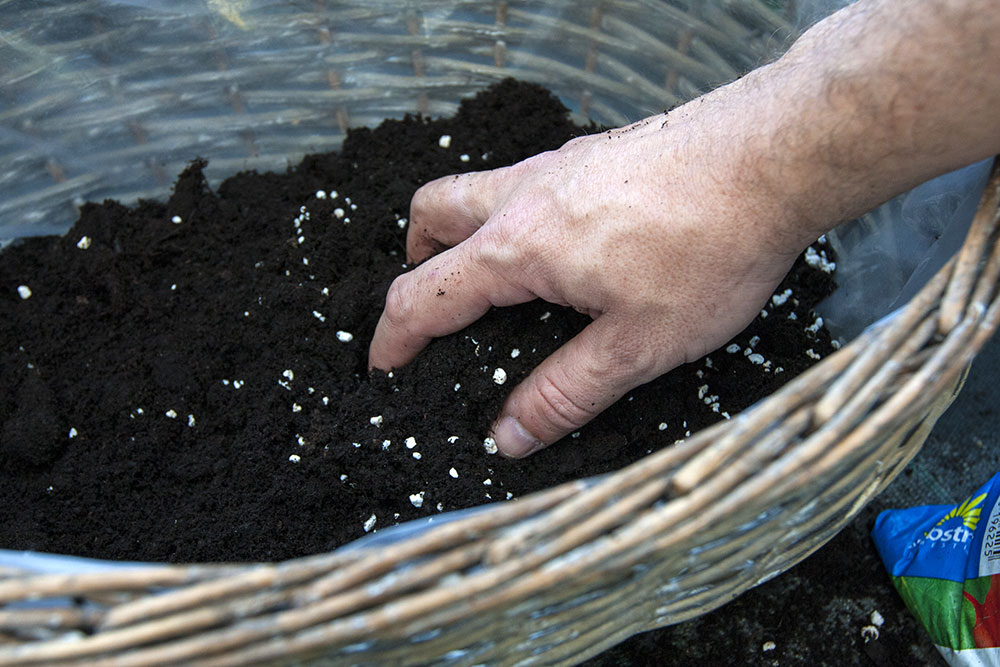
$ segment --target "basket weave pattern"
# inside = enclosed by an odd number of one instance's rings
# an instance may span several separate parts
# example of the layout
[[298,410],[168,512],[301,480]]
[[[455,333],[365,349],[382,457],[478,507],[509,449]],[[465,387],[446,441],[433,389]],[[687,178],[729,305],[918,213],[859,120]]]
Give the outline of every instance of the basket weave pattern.
[[[148,566],[72,575],[0,570],[0,664],[241,665],[254,662],[356,664],[572,664],[643,630],[701,615],[792,566],[828,540],[911,459],[958,390],[972,357],[999,325],[1000,168],[996,166],[964,247],[910,303],[752,409],[600,480],[570,483],[454,521],[387,546],[349,549],[279,563]],[[347,127],[410,111],[448,113],[463,93],[508,73],[551,84],[582,113],[611,124],[633,119],[733,76],[763,55],[767,36],[790,27],[764,5],[748,2],[726,12],[714,6],[699,16],[658,2],[672,29],[647,33],[638,19],[652,4],[629,1],[599,4],[574,14],[562,3],[421,3],[421,11],[402,12],[394,2],[293,14],[259,2],[258,12],[238,11],[249,3],[215,2],[221,13],[204,18],[205,32],[174,46],[209,63],[224,60],[204,94],[197,75],[171,81],[171,54],[153,40],[148,47],[163,60],[162,85],[130,79],[129,60],[106,56],[122,91],[149,85],[146,107],[131,99],[115,113],[71,104],[77,94],[38,86],[29,93],[11,92],[32,77],[30,58],[0,71],[0,90],[19,104],[0,108],[0,153],[13,161],[2,178],[25,194],[0,203],[0,216],[47,211],[116,182],[109,194],[129,198],[156,191],[156,164],[167,175],[196,153],[210,154],[222,171],[265,165],[327,145]],[[302,54],[281,48],[263,65],[283,72],[281,91],[218,84],[242,75],[232,51],[204,35],[259,29],[269,21],[308,51],[312,66],[297,68]],[[117,166],[106,172],[73,174],[73,161],[45,155],[46,126],[55,124],[89,139],[100,156]],[[133,25],[126,21],[70,43],[52,42],[41,57],[99,51],[108,34],[124,42]],[[571,39],[579,57],[574,63],[520,45]],[[634,54],[655,44],[664,60],[660,73],[635,74]],[[208,94],[228,96],[229,113],[196,117]],[[101,3],[79,1],[45,9],[70,16]],[[192,115],[157,113],[164,104],[188,104]],[[139,170],[123,167],[132,156],[145,161]],[[404,56],[385,59],[386,43]],[[361,75],[365,58],[379,66]]]
[[112,196],[126,202],[165,195],[175,175],[195,156],[210,158],[208,177],[215,180],[241,170],[283,170],[306,154],[338,147],[348,126],[370,125],[408,113],[453,114],[460,99],[508,75],[548,85],[583,118],[615,126],[655,113],[731,79],[763,59],[778,39],[791,35],[789,23],[757,1],[741,3],[737,14],[707,2],[687,11],[663,1],[459,0],[294,3],[269,0],[148,0],[142,2],[6,0],[0,45],[0,154],[7,168],[0,170],[0,238],[52,232],[73,222],[79,204]]

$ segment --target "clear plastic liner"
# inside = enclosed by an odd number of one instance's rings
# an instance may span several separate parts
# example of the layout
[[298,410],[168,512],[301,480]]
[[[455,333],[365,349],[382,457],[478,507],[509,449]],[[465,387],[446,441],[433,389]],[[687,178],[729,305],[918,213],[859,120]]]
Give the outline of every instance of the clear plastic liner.
[[[454,113],[458,100],[507,75],[536,81],[551,88],[579,119],[616,126],[656,113],[732,79],[779,53],[797,32],[845,2],[817,0],[791,3],[795,11],[775,9],[781,2],[622,0],[615,2],[452,0],[300,3],[286,0],[7,0],[0,11],[0,247],[19,237],[62,233],[72,225],[82,202],[114,197],[125,202],[168,196],[173,177],[196,155],[210,160],[206,174],[211,185],[240,170],[284,170],[308,153],[337,149],[348,126],[374,125],[386,118],[417,112],[436,116]],[[960,244],[986,180],[987,167],[982,163],[932,181],[829,234],[837,255],[839,291],[823,305],[823,318],[836,336],[846,341],[907,299]],[[0,549],[0,569],[72,573],[142,565]],[[344,548],[379,547],[478,511],[474,508],[387,528]],[[599,40],[589,31],[600,25]]]
[[850,341],[866,327],[907,303],[961,246],[987,181],[992,160],[986,160],[934,179],[915,188],[856,220],[842,225],[827,236],[837,256],[836,278],[839,288],[818,308],[828,329],[842,341]]
[[[550,86],[579,118],[615,127],[662,110],[735,77],[774,52],[793,31],[791,23],[761,3],[532,0],[331,0],[317,3],[280,0],[6,0],[0,20],[0,239],[57,232],[73,224],[80,204],[112,197],[129,204],[140,198],[163,198],[186,163],[197,156],[210,160],[205,173],[211,185],[240,170],[284,170],[306,154],[338,148],[348,126],[368,126],[413,112],[437,116],[453,113],[460,99],[507,75]],[[724,5],[742,8],[737,21]]]

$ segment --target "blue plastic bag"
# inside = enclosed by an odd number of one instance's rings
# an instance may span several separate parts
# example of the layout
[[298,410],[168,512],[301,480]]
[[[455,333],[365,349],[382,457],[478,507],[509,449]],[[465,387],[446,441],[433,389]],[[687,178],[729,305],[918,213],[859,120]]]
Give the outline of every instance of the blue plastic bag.
[[958,505],[921,506],[908,509],[883,511],[876,520],[873,535],[877,550],[890,573],[895,586],[909,608],[922,624],[948,663],[957,666],[1000,666],[1000,501],[1000,472]]

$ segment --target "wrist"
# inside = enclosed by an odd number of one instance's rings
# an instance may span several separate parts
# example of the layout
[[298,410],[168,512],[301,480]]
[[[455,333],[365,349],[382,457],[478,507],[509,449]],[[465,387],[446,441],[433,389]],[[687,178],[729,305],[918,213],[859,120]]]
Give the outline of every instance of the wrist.
[[789,247],[802,246],[846,219],[851,219],[917,184],[1000,151],[1000,88],[994,74],[982,63],[1000,61],[1000,47],[988,36],[1000,28],[997,12],[984,12],[976,3],[959,0],[915,4],[890,0],[874,0],[849,6],[808,30],[781,59],[695,101],[721,182],[730,184],[747,199],[758,220],[768,219],[773,233]]
[[830,229],[829,211],[815,200],[816,182],[826,177],[801,166],[805,160],[794,147],[782,143],[780,122],[768,87],[782,75],[775,71],[780,65],[775,63],[757,69],[741,79],[719,88],[670,112],[665,126],[671,133],[667,140],[680,147],[678,151],[683,161],[699,168],[687,170],[695,176],[690,184],[693,198],[705,200],[698,204],[703,210],[719,212],[725,218],[719,221],[728,226],[744,241],[771,255],[794,257],[819,236]]

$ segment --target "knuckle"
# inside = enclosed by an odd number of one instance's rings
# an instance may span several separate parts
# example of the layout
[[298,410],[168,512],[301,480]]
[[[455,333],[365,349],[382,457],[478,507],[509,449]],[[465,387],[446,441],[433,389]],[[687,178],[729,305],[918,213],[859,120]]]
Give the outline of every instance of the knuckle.
[[539,255],[551,246],[550,234],[540,226],[538,221],[552,219],[549,207],[539,202],[537,197],[532,193],[527,193],[520,199],[516,209],[512,208],[506,210],[482,230],[483,251],[489,253],[499,260],[506,260],[514,264],[518,264],[528,259]]
[[509,225],[497,224],[484,227],[476,237],[473,243],[468,244],[469,257],[475,264],[492,266],[503,261],[510,252],[519,247],[511,236],[511,230]]
[[511,236],[511,230],[508,225],[492,225],[482,229],[472,242],[467,244],[467,256],[471,264],[487,271],[495,278],[502,279],[515,275],[523,261],[525,250],[524,245],[517,242],[515,237]]
[[589,403],[573,396],[565,390],[547,374],[540,373],[535,383],[535,387],[539,400],[540,416],[556,430],[561,431],[571,430],[586,423],[596,416],[597,410]]
[[407,318],[411,302],[407,295],[409,291],[407,287],[406,280],[407,276],[403,275],[393,280],[386,294],[385,306],[384,313],[391,323],[397,323]]
[[524,302],[534,298],[534,294],[531,290],[531,278],[526,271],[531,262],[530,250],[524,245],[511,240],[508,231],[496,225],[482,230],[466,248],[466,255],[469,265],[477,267],[487,281],[494,285],[494,294],[505,296],[495,298],[492,305],[511,305]]
[[608,356],[611,363],[611,369],[605,369],[608,373],[617,371],[622,376],[633,378],[639,383],[651,380],[662,374],[661,369],[663,362],[656,346],[641,337],[633,336],[618,336],[612,341]]
[[423,224],[429,213],[433,199],[431,195],[431,184],[426,184],[418,189],[413,195],[410,202],[410,208],[409,217],[411,230],[414,226],[419,227]]

